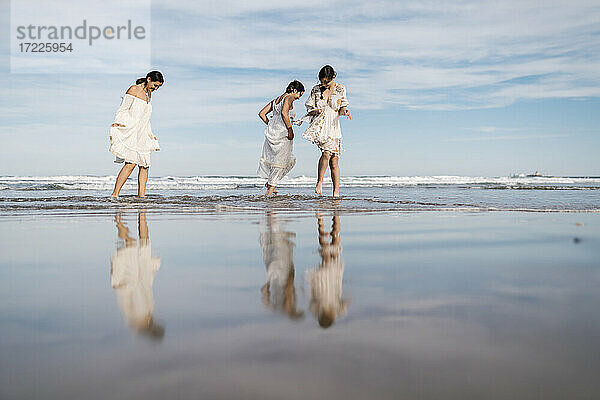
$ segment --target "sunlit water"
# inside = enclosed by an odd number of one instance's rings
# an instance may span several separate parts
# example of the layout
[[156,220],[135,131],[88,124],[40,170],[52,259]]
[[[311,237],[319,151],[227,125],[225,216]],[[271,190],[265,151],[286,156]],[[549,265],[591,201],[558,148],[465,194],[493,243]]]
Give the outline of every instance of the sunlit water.
[[326,180],[324,190],[325,196],[315,196],[314,189],[315,177],[286,177],[279,186],[279,195],[272,198],[264,197],[264,180],[254,177],[214,176],[178,177],[151,177],[148,183],[147,197],[143,199],[136,198],[136,180],[132,177],[125,185],[118,201],[109,198],[116,177],[108,176],[0,177],[0,214],[64,212],[101,212],[139,208],[185,212],[211,212],[215,210],[240,210],[246,212],[268,208],[291,211],[335,210],[340,211],[513,211],[562,212],[577,211],[600,212],[600,177],[462,177],[458,176],[402,177],[387,176],[375,177],[342,176],[341,200],[331,199],[331,184]]
[[600,393],[600,290],[600,217],[597,213],[465,212],[348,211],[326,199],[334,210],[293,212],[262,199],[256,209],[234,212],[225,209],[180,213],[152,206],[149,212],[132,200],[124,207],[97,208],[92,216],[66,208],[5,210],[0,222],[0,399],[307,399],[440,399],[593,399]]

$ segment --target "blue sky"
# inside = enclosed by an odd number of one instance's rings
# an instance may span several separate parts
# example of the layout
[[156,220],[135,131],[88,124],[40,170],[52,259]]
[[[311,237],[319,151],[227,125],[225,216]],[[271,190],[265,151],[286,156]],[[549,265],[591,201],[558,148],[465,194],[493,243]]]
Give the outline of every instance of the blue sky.
[[[556,175],[600,175],[597,153],[600,144],[600,5],[597,1],[372,1],[302,1],[196,2],[175,0],[152,2],[152,68],[163,71],[167,83],[155,95],[152,123],[163,150],[153,155],[152,176],[221,174],[254,175],[262,146],[264,128],[256,114],[265,103],[282,92],[289,80],[300,79],[308,89],[315,84],[318,69],[327,62],[338,70],[338,80],[347,86],[353,120],[342,120],[345,149],[341,162],[342,174],[413,175],[501,175],[536,171]],[[11,74],[9,67],[9,1],[0,0],[2,36],[0,62],[4,75],[0,125],[0,175],[116,174],[118,168],[108,150],[108,129],[124,91],[138,77],[147,73],[121,74]],[[301,127],[294,145],[298,162],[291,175],[315,175],[318,150],[301,138]],[[295,106],[298,114],[303,112],[306,95]]]

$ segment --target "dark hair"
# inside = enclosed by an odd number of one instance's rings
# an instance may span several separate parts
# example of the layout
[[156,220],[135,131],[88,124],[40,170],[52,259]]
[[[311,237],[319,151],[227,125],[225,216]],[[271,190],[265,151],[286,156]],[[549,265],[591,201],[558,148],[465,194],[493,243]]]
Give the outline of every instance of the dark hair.
[[304,92],[305,90],[304,86],[303,85],[300,81],[296,80],[295,80],[291,82],[290,82],[287,87],[286,89],[286,93],[290,93],[294,90],[296,90],[298,92]]
[[149,78],[154,82],[159,81],[157,82],[164,83],[164,79],[162,73],[159,71],[152,71],[147,74],[145,78],[140,78],[136,80],[136,84],[138,84],[143,83],[147,81],[147,78]]
[[320,327],[324,329],[328,328],[332,325],[334,321],[334,317],[331,313],[327,313],[323,311],[318,315],[318,322]]
[[337,74],[333,68],[333,67],[329,65],[325,65],[320,69],[318,77],[320,81],[321,80],[325,78],[329,80],[330,80],[334,79]]
[[165,331],[164,326],[158,324],[154,321],[152,317],[150,317],[150,320],[147,326],[140,329],[138,331],[140,335],[145,336],[155,341],[159,341],[163,339]]

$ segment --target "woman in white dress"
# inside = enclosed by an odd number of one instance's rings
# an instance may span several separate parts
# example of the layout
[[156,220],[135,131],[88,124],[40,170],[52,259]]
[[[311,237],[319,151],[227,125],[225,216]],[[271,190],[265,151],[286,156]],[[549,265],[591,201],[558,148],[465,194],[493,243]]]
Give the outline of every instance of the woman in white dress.
[[[301,97],[304,92],[304,87],[301,82],[294,80],[287,87],[285,92],[267,104],[258,114],[261,119],[267,126],[264,132],[265,136],[265,141],[257,172],[260,177],[267,179],[266,186],[268,195],[275,193],[276,186],[281,179],[293,168],[296,162],[296,158],[293,154],[293,140],[294,136],[292,125],[294,117],[293,102]],[[266,115],[272,112],[271,120]]]
[[295,271],[293,259],[295,233],[283,230],[279,223],[275,214],[271,212],[267,212],[267,230],[260,235],[260,242],[263,253],[263,258],[266,269],[266,282],[261,289],[263,304],[267,307],[284,313],[292,319],[297,319],[303,317],[303,312],[297,309],[297,300],[294,282]]
[[153,316],[154,303],[152,289],[154,277],[160,267],[161,261],[159,257],[153,256],[148,231],[145,213],[140,211],[138,218],[139,241],[129,236],[129,230],[118,215],[115,218],[119,238],[123,240],[125,246],[119,247],[111,257],[111,267],[110,271],[111,285],[115,291],[122,313],[131,329],[141,334],[146,335],[154,339],[161,339],[164,334],[164,327],[155,322]]
[[[331,326],[336,318],[346,313],[349,302],[349,300],[342,298],[342,283],[344,271],[344,265],[342,259],[342,249],[340,239],[340,219],[337,215],[333,217],[331,233],[326,233],[322,217],[317,215],[321,262],[319,267],[308,272],[308,278],[311,288],[310,310],[317,319],[320,326],[325,329]],[[330,235],[330,241],[326,238]]]
[[126,162],[117,176],[114,189],[111,196],[117,198],[122,187],[136,166],[139,166],[138,181],[138,197],[144,197],[150,163],[150,152],[160,150],[157,138],[152,132],[150,122],[152,107],[150,103],[152,93],[164,83],[163,75],[158,71],[150,71],[145,78],[139,78],[134,85],[129,88],[122,99],[121,105],[117,112],[113,123],[110,128],[110,152],[116,156],[116,163]]
[[317,145],[322,152],[318,165],[318,178],[315,191],[318,195],[322,194],[323,179],[327,168],[329,165],[333,186],[333,197],[339,197],[339,187],[340,179],[339,158],[342,147],[342,138],[339,120],[340,115],[351,118],[350,112],[347,108],[349,104],[346,95],[346,88],[341,84],[334,81],[336,73],[330,65],[325,65],[319,72],[319,78],[320,84],[314,86],[306,103],[307,115],[310,125],[302,136]]

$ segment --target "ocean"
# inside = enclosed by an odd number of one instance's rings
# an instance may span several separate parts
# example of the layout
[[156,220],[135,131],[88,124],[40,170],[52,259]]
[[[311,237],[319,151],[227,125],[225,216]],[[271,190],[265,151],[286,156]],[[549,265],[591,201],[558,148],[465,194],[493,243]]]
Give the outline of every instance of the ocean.
[[[313,194],[314,177],[287,177],[274,197],[266,198],[262,178],[234,176],[151,177],[145,199],[136,198],[136,177],[127,182],[118,201],[110,198],[115,176],[2,177],[0,181],[0,366],[1,399],[162,399],[167,398],[248,399],[390,399],[394,398],[450,399],[592,399],[600,392],[600,313],[600,177],[343,176],[340,199]],[[331,193],[331,184],[326,182],[324,193]]]
[[331,193],[331,183],[325,180],[323,197],[313,193],[315,178],[307,176],[286,177],[278,186],[279,194],[268,199],[264,194],[264,179],[248,176],[228,176],[150,177],[147,187],[147,198],[139,199],[136,195],[136,177],[132,175],[122,190],[120,200],[109,198],[116,176],[0,176],[0,212],[4,214],[30,212],[51,212],[63,210],[77,211],[82,210],[100,212],[121,207],[142,207],[148,210],[205,211],[226,209],[247,211],[268,208],[303,211],[320,210],[359,211],[481,211],[600,212],[600,177],[526,177],[412,176],[343,176],[341,182],[341,198],[338,200],[326,195]]

